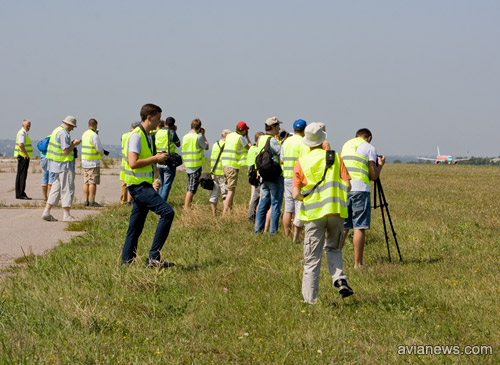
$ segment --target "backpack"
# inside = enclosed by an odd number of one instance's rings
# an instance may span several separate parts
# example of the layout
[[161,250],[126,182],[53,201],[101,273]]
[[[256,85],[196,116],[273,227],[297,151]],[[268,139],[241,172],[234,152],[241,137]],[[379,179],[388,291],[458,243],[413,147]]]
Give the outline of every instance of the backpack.
[[281,164],[273,159],[273,154],[270,149],[270,142],[273,137],[269,137],[264,148],[256,157],[256,165],[259,175],[262,177],[263,181],[275,181],[281,176],[282,172]]
[[260,180],[254,165],[251,165],[248,170],[248,180],[250,184],[256,187],[258,187],[260,184]]
[[47,136],[47,137],[42,140],[41,140],[37,143],[37,147],[39,151],[43,153],[47,153],[49,143],[50,139],[50,136]]

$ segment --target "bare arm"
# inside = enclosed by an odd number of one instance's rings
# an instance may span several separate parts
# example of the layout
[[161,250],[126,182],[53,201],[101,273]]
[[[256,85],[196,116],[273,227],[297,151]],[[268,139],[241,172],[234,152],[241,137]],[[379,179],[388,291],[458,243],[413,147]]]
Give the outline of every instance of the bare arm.
[[372,181],[376,180],[379,176],[384,164],[385,164],[385,156],[378,156],[378,167],[377,164],[373,161],[369,161],[369,177]]
[[67,155],[72,152],[75,147],[81,143],[81,140],[79,139],[75,139],[75,140],[71,142],[69,147],[63,150],[63,152],[66,156]]
[[304,198],[301,193],[300,190],[302,190],[298,187],[292,187],[292,196],[294,200],[302,201]]

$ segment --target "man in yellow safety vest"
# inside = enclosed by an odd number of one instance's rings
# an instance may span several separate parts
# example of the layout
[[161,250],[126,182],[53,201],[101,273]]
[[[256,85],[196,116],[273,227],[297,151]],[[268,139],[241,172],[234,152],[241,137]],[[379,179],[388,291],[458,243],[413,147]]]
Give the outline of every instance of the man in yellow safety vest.
[[81,154],[82,166],[84,174],[83,194],[85,207],[100,207],[101,205],[95,201],[96,191],[96,187],[100,182],[100,161],[105,152],[102,146],[97,130],[98,120],[91,118],[88,123],[88,130],[83,133],[82,140],[82,150]]
[[297,217],[305,223],[304,256],[304,268],[302,286],[302,292],[305,303],[312,304],[317,303],[319,278],[323,248],[326,253],[328,268],[334,285],[343,297],[352,296],[353,290],[348,286],[346,276],[343,271],[342,244],[344,219],[347,215],[347,194],[350,188],[350,177],[339,154],[332,151],[326,151],[322,149],[322,144],[326,138],[326,133],[318,123],[311,123],[306,128],[302,143],[311,148],[309,153],[299,158],[293,170],[293,198],[303,202]]
[[25,194],[26,182],[30,160],[32,156],[32,146],[30,138],[27,132],[30,130],[31,125],[31,121],[25,119],[22,124],[22,128],[18,132],[16,136],[16,142],[14,155],[17,159],[18,164],[17,169],[15,187],[15,191],[16,199],[30,200],[32,199]]
[[344,241],[350,229],[354,230],[353,236],[354,258],[354,267],[361,269],[365,267],[363,260],[365,237],[365,232],[370,228],[371,220],[370,180],[377,180],[385,162],[385,156],[378,156],[375,147],[371,145],[372,135],[369,129],[364,128],[357,131],[356,137],[346,142],[343,147],[341,154],[351,178],[352,190],[349,192],[347,201],[348,207],[348,217],[345,221],[344,226]]

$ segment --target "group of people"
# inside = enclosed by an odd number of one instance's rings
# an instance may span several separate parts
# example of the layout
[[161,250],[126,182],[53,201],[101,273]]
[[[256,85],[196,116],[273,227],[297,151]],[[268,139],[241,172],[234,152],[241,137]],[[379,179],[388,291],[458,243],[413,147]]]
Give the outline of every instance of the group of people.
[[[77,127],[77,119],[72,116],[67,116],[53,132],[38,144],[41,156],[40,164],[42,171],[42,191],[46,205],[41,218],[47,221],[58,221],[51,213],[52,208],[58,205],[60,199],[63,210],[63,221],[69,222],[77,220],[71,215],[70,210],[74,199],[75,183],[75,159],[77,152],[75,147],[81,144],[82,150],[81,154],[82,166],[84,172],[83,193],[85,206],[100,207],[101,205],[95,201],[96,187],[100,182],[100,161],[103,155],[109,153],[104,150],[99,137],[97,128],[98,122],[94,119],[89,119],[88,128],[83,134],[82,139],[71,139],[70,132]],[[16,199],[30,200],[25,191],[29,164],[33,154],[33,147],[28,133],[31,128],[31,121],[24,120],[21,128],[17,134],[14,155],[18,162],[15,187]]]
[[[212,212],[216,216],[218,199],[223,199],[223,216],[232,210],[240,167],[247,165],[249,174],[253,174],[252,191],[247,219],[254,221],[254,234],[262,234],[268,228],[270,236],[278,232],[283,199],[285,203],[283,218],[284,233],[297,243],[304,231],[304,266],[302,292],[305,303],[313,304],[317,301],[320,266],[323,248],[326,252],[328,268],[334,284],[343,298],[353,294],[343,270],[342,248],[349,230],[354,229],[353,242],[356,268],[364,269],[363,254],[366,230],[370,228],[371,207],[370,200],[370,180],[377,180],[386,158],[377,155],[375,148],[371,145],[372,133],[366,128],[358,130],[354,138],[345,143],[340,154],[332,150],[326,139],[327,135],[324,123],[308,123],[300,118],[293,123],[293,136],[280,128],[281,122],[276,116],[265,120],[265,132],[256,132],[254,145],[250,142],[248,125],[243,121],[238,122],[234,131],[223,129],[220,139],[213,144],[210,156],[213,187],[209,200]],[[201,119],[191,121],[191,130],[181,139],[177,136],[174,118],[161,119],[162,108],[153,104],[145,104],[140,111],[141,122],[132,124],[130,131],[122,135],[122,202],[132,205],[129,223],[122,252],[121,264],[131,264],[136,256],[138,241],[143,229],[147,214],[151,210],[160,216],[146,264],[152,267],[168,268],[176,264],[162,260],[161,250],[167,239],[174,217],[174,211],[167,202],[176,173],[175,157],[179,159],[177,147],[181,148],[182,161],[186,169],[187,181],[184,209],[188,210],[200,184],[204,153],[209,147]],[[50,210],[63,194],[63,208],[68,210],[64,220],[68,220],[74,185],[74,164],[71,152],[80,140],[70,141],[69,133],[76,125],[76,119],[68,117],[52,133],[47,154],[50,172],[56,173],[42,219],[53,220]],[[30,155],[30,143],[26,133],[30,126],[23,123],[23,129],[19,132],[16,147],[19,164],[18,177],[23,178],[24,164],[20,160]],[[102,148],[96,137],[97,122],[91,125],[89,120],[89,129],[82,138],[85,147],[81,152],[93,156],[102,155]],[[274,167],[279,166],[278,173],[268,174],[264,153],[270,156]],[[89,199],[95,195],[95,186],[87,188]],[[92,168],[89,163],[83,168]]]

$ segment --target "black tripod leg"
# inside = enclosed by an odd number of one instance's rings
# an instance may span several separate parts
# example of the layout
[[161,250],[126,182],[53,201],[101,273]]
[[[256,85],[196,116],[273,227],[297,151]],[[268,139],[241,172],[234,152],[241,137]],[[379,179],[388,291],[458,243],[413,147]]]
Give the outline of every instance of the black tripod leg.
[[389,239],[387,231],[387,227],[385,217],[384,209],[388,210],[387,209],[387,206],[385,200],[381,199],[383,198],[383,192],[380,180],[378,178],[375,182],[375,185],[379,185],[377,187],[379,198],[380,205],[383,224],[384,230],[385,239],[388,253],[388,257],[390,263],[391,261],[392,263],[391,258],[389,243]]
[[402,258],[399,247],[397,239],[396,234],[392,221],[386,200],[385,195],[381,186],[380,184],[379,189],[379,190],[381,197],[381,201],[385,202],[382,205],[386,207],[387,215],[391,229],[399,257],[401,263],[402,262]]

